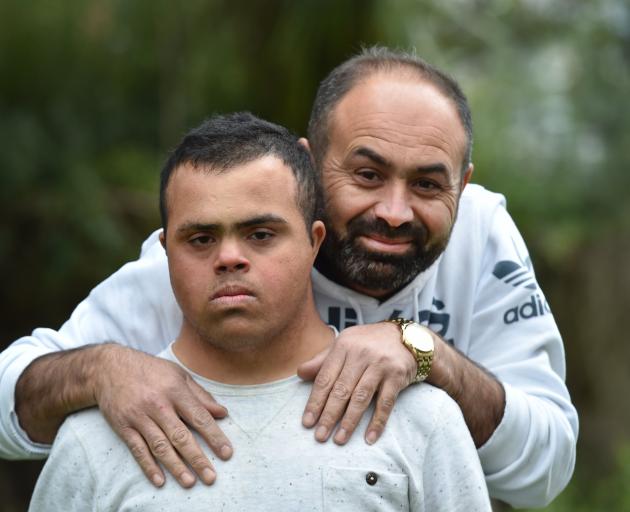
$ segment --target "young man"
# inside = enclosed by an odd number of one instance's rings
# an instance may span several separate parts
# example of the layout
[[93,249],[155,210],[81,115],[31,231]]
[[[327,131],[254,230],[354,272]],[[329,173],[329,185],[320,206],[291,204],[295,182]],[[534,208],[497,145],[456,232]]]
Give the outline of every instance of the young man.
[[[185,489],[172,480],[157,491],[144,477],[126,446],[113,432],[97,408],[70,416],[61,428],[33,496],[30,509],[38,511],[131,510],[380,510],[472,511],[490,509],[484,478],[473,442],[457,404],[444,392],[431,386],[413,387],[402,393],[380,442],[369,447],[356,437],[344,446],[329,443],[321,447],[298,419],[311,387],[296,376],[297,367],[334,343],[335,333],[317,315],[310,279],[311,268],[326,232],[322,221],[314,219],[318,188],[307,150],[284,129],[242,113],[210,119],[184,137],[162,171],[161,204],[163,230],[159,238],[167,254],[171,285],[184,317],[178,337],[160,356],[184,367],[195,380],[229,408],[230,413],[221,426],[237,447],[230,461],[212,460],[220,473],[214,486]],[[181,437],[189,435],[187,429],[175,428]]]

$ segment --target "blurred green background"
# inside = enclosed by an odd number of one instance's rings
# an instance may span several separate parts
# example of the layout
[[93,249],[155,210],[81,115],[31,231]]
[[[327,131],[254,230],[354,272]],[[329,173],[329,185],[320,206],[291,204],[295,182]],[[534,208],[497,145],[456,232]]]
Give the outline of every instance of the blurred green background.
[[[137,256],[142,240],[158,226],[157,189],[159,168],[166,154],[184,132],[211,113],[246,109],[304,133],[315,88],[328,71],[363,46],[376,43],[417,50],[418,54],[456,76],[470,98],[475,126],[475,181],[508,196],[508,207],[529,244],[536,270],[566,341],[569,387],[581,417],[577,469],[571,485],[547,510],[559,511],[630,510],[630,400],[630,346],[624,333],[630,294],[630,8],[626,0],[519,0],[388,1],[278,0],[257,1],[65,0],[59,2],[4,0],[0,4],[0,267],[2,271],[0,349],[38,325],[58,327],[90,289],[124,262]],[[0,461],[0,512],[25,510],[41,463]]]

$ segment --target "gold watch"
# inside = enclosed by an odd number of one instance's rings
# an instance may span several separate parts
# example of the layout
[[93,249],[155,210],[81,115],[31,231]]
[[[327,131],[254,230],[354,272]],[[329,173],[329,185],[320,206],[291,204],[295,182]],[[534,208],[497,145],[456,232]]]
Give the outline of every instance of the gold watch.
[[428,329],[415,322],[401,318],[387,320],[397,325],[401,332],[401,340],[403,345],[410,351],[417,363],[417,371],[413,383],[424,381],[430,373],[434,354],[434,343],[433,338]]

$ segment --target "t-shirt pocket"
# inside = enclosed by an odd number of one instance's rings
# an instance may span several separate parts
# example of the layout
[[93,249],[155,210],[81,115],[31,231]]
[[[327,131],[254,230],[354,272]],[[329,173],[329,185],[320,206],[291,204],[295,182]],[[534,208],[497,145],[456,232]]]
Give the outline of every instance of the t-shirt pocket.
[[344,512],[371,511],[379,512],[388,511],[409,511],[408,478],[406,474],[389,472],[367,468],[354,468],[330,466],[322,468],[323,476],[323,497],[324,511]]

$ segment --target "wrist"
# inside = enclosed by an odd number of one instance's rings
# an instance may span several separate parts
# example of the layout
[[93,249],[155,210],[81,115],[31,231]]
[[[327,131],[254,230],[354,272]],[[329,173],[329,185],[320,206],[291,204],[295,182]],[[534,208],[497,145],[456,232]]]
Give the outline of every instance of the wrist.
[[461,384],[454,370],[456,366],[453,360],[453,349],[437,335],[433,334],[435,350],[431,372],[427,378],[427,382],[447,392],[454,400],[461,392]]
[[119,371],[121,366],[120,361],[122,353],[127,349],[112,342],[113,343],[104,343],[90,347],[90,353],[86,355],[88,359],[85,366],[86,370],[85,375],[86,383],[91,400],[90,406],[98,405],[104,390],[111,388],[111,381],[110,376]]
[[413,383],[425,381],[431,372],[434,355],[434,335],[428,328],[413,321],[398,318],[388,320],[398,327],[401,343],[409,352],[412,356],[416,364],[416,370],[411,381]]

